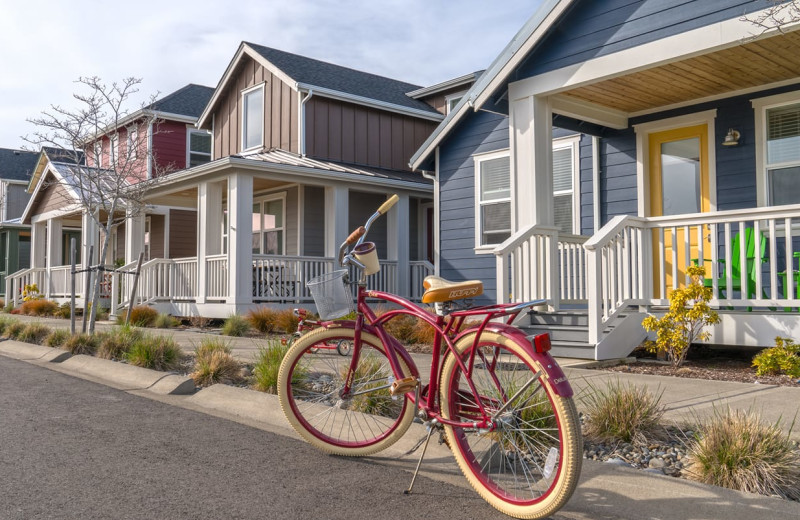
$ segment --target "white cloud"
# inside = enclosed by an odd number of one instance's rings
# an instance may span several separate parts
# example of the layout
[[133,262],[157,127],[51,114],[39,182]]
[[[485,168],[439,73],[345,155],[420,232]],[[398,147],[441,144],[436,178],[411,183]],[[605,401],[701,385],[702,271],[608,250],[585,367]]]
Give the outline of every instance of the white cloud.
[[453,1],[443,0],[243,0],[224,4],[207,0],[147,0],[118,4],[85,1],[0,0],[0,147],[20,147],[24,142],[18,137],[34,130],[26,121],[52,104],[70,105],[75,78],[95,74],[108,82],[132,75],[145,79],[137,102],[156,92],[167,94],[190,82],[215,86],[241,40],[245,40],[421,85],[428,85],[487,67],[542,1],[512,0],[500,3],[472,0]]

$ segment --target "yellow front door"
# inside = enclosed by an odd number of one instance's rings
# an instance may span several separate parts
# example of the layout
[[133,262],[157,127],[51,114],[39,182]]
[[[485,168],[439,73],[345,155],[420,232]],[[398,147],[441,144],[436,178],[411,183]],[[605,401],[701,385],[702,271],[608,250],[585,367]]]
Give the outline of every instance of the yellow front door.
[[[710,211],[708,145],[708,129],[706,124],[649,134],[650,216],[694,214]],[[663,237],[663,255],[666,295],[661,295],[661,236],[658,230],[654,230],[654,286],[656,298],[668,298],[673,286],[682,288],[686,279],[686,269],[693,259],[698,259],[699,240],[703,240],[704,257],[710,255],[709,233],[703,232],[704,237],[698,237],[698,229],[695,225],[689,229],[688,241],[685,228],[682,226],[674,229],[665,229]],[[689,254],[685,254],[688,242]]]

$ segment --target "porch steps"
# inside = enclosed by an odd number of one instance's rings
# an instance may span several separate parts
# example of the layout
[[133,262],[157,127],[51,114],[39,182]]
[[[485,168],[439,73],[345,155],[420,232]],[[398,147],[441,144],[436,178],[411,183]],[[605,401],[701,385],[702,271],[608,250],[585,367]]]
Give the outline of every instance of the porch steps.
[[[549,313],[530,313],[529,318],[529,324],[521,324],[520,328],[531,336],[544,333],[550,333],[552,349],[551,353],[557,357],[563,357],[585,359],[595,359],[597,354],[595,345],[588,342],[588,312],[575,311],[564,311]],[[604,329],[604,336],[609,335],[617,325],[625,319],[626,315],[620,315]]]

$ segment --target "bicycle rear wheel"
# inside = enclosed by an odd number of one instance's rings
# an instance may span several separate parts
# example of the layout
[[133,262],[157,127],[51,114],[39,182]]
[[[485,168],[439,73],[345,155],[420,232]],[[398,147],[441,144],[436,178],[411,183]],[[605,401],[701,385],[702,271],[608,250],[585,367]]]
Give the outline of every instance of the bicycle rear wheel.
[[[536,519],[550,516],[567,502],[578,482],[582,452],[582,443],[575,405],[571,398],[563,398],[554,393],[537,362],[516,342],[497,333],[484,332],[475,355],[471,378],[478,396],[470,390],[466,376],[458,366],[455,356],[448,355],[442,369],[441,390],[441,410],[443,417],[464,422],[480,420],[479,399],[490,416],[503,409],[495,421],[496,426],[492,431],[445,426],[446,435],[456,459],[466,478],[484,499],[501,512],[517,518]],[[475,335],[470,333],[455,344],[459,355],[467,367]]]
[[[392,397],[388,388],[395,378],[380,339],[363,331],[361,349],[349,396],[342,396],[341,392],[351,364],[351,356],[343,357],[333,349],[317,348],[324,343],[335,344],[344,340],[355,346],[353,328],[319,328],[299,338],[285,356],[279,371],[278,390],[281,406],[290,424],[305,440],[318,448],[330,453],[349,456],[361,456],[379,452],[395,442],[405,433],[413,420],[413,406],[405,396]],[[410,375],[411,371],[401,358],[400,362],[404,375]]]

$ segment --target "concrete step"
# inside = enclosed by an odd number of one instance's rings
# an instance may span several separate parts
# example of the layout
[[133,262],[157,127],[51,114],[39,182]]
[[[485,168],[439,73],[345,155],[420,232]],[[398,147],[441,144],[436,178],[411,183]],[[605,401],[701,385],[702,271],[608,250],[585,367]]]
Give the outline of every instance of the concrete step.
[[535,325],[521,327],[527,335],[535,335],[545,333],[549,333],[552,341],[582,342],[586,342],[588,338],[588,326],[552,325],[539,324]]
[[595,359],[595,346],[588,343],[582,342],[558,341],[551,341],[552,348],[550,352],[552,356],[557,357],[584,359]]
[[561,312],[552,313],[531,313],[529,316],[531,326],[544,325],[554,325],[575,326],[588,327],[588,313],[584,312]]

